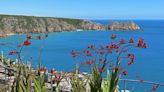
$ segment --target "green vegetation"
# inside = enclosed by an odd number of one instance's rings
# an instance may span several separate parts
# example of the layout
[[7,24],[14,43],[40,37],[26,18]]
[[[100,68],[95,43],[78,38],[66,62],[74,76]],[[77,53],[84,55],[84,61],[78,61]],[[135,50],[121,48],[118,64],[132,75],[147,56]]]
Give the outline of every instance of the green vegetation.
[[58,20],[60,22],[65,22],[74,26],[79,26],[80,24],[80,23],[84,22],[84,20],[76,19],[60,18],[44,17],[39,17],[29,16],[25,16],[19,15],[21,16],[15,15],[0,15],[0,29],[4,29],[4,25],[5,25],[4,21],[8,22],[9,24],[7,25],[13,26],[15,29],[17,25],[18,26],[21,28],[25,28],[28,29],[32,28],[36,28],[41,27],[39,26],[44,24],[42,24],[41,24],[41,20],[43,20],[45,25],[49,26],[46,24],[48,24],[47,21],[51,19],[56,20]]

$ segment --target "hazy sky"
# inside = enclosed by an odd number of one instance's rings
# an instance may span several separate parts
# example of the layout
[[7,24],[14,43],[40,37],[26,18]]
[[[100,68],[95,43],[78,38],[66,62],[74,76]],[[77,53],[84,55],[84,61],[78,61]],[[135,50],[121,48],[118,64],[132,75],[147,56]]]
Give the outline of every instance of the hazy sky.
[[164,0],[0,0],[0,13],[2,14],[6,14],[25,15],[42,16],[59,17],[80,18],[100,19],[164,19]]

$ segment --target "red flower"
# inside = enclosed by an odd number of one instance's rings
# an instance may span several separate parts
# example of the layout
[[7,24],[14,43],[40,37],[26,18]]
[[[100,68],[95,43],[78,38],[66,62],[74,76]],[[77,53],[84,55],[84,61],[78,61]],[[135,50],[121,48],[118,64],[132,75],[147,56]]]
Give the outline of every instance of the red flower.
[[158,87],[154,86],[150,89],[153,91],[157,90],[157,88]]
[[122,72],[125,77],[127,75],[127,71],[126,70]]
[[116,39],[116,35],[112,35],[111,38],[112,40]]
[[32,37],[32,36],[27,35],[26,37],[28,40],[33,38]]
[[134,62],[130,61],[129,60],[128,65],[132,65],[133,63]]
[[91,62],[88,60],[86,60],[86,64],[91,65]]
[[123,39],[121,39],[120,42],[120,44],[125,44],[125,40]]
[[111,43],[110,46],[110,48],[119,49],[119,46],[115,44]]
[[59,80],[61,76],[59,75],[55,75],[55,80]]
[[147,48],[147,44],[145,43],[144,42],[142,47],[144,48]]
[[128,54],[128,56],[131,60],[133,62],[135,58],[134,54]]
[[27,40],[23,42],[25,43],[22,45],[27,46],[28,46],[32,43]]
[[144,41],[143,37],[142,39],[141,37],[138,42],[138,43],[142,44]]
[[105,52],[101,50],[100,53],[102,55],[104,55]]
[[86,56],[91,56],[91,55],[90,51],[86,51]]
[[110,46],[108,45],[106,45],[106,49],[109,49]]
[[50,73],[53,74],[57,73],[56,72],[53,68]]
[[134,39],[132,37],[129,41],[129,43],[134,43]]
[[48,36],[49,35],[45,33],[45,37],[47,38]]
[[94,45],[90,45],[87,47],[93,49],[94,47]]
[[11,55],[18,54],[18,52],[16,51],[12,51],[7,54]]
[[38,38],[36,39],[41,40],[41,36],[40,35],[36,37]]
[[75,53],[73,49],[71,53],[73,58],[75,58],[77,56],[76,53],[76,51]]
[[46,72],[47,69],[45,68],[40,68],[39,71],[42,72]]

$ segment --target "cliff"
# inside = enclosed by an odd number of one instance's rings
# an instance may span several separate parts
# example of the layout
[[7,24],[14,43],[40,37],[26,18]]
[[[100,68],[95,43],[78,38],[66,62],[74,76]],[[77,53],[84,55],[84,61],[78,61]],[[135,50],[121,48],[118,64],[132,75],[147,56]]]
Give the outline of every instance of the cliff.
[[133,22],[111,22],[110,24],[106,25],[102,25],[98,23],[85,20],[77,19],[60,18],[46,17],[41,17],[29,16],[25,16],[7,15],[0,15],[0,37],[4,37],[8,35],[14,34],[27,33],[37,33],[48,32],[65,31],[76,31],[77,29],[88,30],[139,30],[140,28],[138,25]]
[[89,30],[103,30],[106,28],[102,25],[94,22],[78,19],[74,19],[62,18],[42,17],[26,16],[25,16],[5,15],[0,15],[0,37],[7,35],[5,34],[18,33],[36,33],[47,32],[64,31],[74,31],[78,29]]
[[108,23],[107,28],[109,30],[140,30],[140,27],[136,24],[133,22],[113,22],[109,24]]

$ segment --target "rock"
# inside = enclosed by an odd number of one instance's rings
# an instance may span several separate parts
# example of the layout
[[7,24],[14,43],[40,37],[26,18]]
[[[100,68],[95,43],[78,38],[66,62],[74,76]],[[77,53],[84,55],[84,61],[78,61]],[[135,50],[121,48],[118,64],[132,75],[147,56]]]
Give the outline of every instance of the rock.
[[140,30],[140,27],[136,24],[133,22],[113,22],[109,24],[108,23],[107,28],[109,30]]

